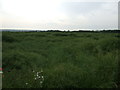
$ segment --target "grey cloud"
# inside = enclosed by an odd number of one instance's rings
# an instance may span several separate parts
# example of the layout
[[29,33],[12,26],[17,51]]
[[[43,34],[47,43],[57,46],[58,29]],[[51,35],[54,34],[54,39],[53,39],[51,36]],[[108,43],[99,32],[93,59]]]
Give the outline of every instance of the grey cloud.
[[7,28],[29,28],[46,29],[65,29],[69,30],[76,29],[104,29],[113,28],[117,28],[117,3],[101,2],[63,2],[59,8],[58,12],[65,14],[65,17],[60,16],[62,17],[59,18],[58,16],[57,20],[55,19],[54,21],[54,19],[50,21],[43,23],[42,23],[35,21],[35,25],[33,22],[25,22],[22,18],[21,20],[16,18],[13,14],[13,19],[8,13],[6,17],[4,14],[5,20],[3,17],[4,21],[3,26]]
[[[66,13],[66,14],[69,18],[71,22],[71,28],[80,28],[95,29],[100,29],[113,28],[117,28],[117,15],[118,17],[117,8],[117,3],[109,2],[66,2],[68,3],[64,3],[62,8],[63,8],[64,13]],[[76,17],[80,16],[81,15],[85,18],[85,24],[84,22],[83,24],[79,21],[84,21],[84,20],[82,20]],[[79,23],[74,23],[74,21],[78,22]],[[73,21],[74,25],[72,23]]]
[[86,14],[94,10],[95,10],[99,9],[104,2],[64,2],[61,7],[62,11],[67,14],[69,15],[73,15]]

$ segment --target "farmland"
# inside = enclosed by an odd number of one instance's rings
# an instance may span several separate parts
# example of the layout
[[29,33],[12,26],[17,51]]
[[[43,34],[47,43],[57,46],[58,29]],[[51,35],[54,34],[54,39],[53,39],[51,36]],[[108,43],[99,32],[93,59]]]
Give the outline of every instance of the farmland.
[[[7,31],[2,33],[2,54],[3,76],[3,88],[116,88],[117,86],[116,81],[117,83],[118,77],[118,55],[120,52],[120,39],[119,41],[120,36],[118,33],[114,33],[94,32],[7,32]],[[40,72],[40,78],[35,77],[36,73],[37,73]]]

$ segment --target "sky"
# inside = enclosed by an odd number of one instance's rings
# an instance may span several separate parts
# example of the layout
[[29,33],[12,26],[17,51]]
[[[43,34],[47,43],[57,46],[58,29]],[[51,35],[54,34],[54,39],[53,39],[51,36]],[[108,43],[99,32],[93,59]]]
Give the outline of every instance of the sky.
[[118,27],[118,1],[120,0],[0,0],[0,28],[5,29],[20,29],[45,30],[72,30],[91,29],[97,30],[102,29],[117,29]]

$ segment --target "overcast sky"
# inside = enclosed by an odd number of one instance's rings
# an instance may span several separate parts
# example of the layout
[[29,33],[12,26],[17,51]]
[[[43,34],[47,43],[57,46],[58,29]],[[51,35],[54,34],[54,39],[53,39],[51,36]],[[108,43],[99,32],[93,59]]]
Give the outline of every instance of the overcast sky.
[[66,30],[71,30],[90,29],[117,29],[118,27],[118,1],[120,0],[0,0],[0,24],[1,24],[0,28],[20,29],[33,29],[48,30],[52,29]]

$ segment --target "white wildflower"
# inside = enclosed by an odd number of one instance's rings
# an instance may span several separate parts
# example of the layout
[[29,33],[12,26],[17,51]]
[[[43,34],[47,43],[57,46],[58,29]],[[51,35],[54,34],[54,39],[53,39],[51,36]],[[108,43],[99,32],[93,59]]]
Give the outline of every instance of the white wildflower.
[[39,74],[39,72],[37,72],[37,77]]
[[42,75],[42,80],[44,78]]
[[28,85],[28,83],[25,84]]
[[40,83],[43,83],[41,80]]

